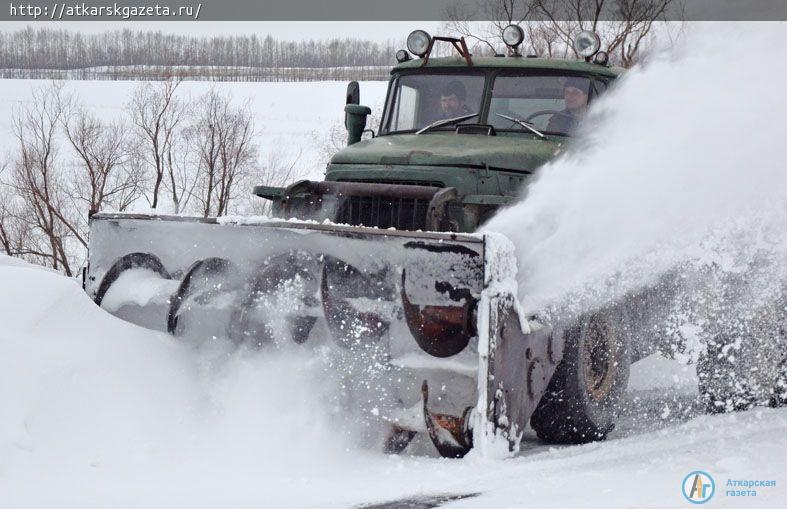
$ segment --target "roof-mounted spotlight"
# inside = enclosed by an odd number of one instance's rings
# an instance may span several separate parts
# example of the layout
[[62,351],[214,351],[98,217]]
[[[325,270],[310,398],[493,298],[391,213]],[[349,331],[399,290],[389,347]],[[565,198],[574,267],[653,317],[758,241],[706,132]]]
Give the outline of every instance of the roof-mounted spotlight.
[[408,35],[407,40],[407,49],[413,54],[422,57],[428,52],[431,42],[431,37],[425,30],[415,30]]
[[514,55],[519,55],[517,48],[524,41],[524,30],[518,25],[514,24],[510,24],[503,29],[502,38],[505,44],[510,48]]
[[401,49],[397,51],[395,55],[397,62],[402,63],[411,60],[411,56],[410,55],[406,50],[402,49]]
[[609,56],[607,52],[603,51],[598,51],[595,55],[593,59],[594,63],[600,65],[605,66],[607,65],[609,60]]
[[595,32],[587,30],[583,30],[574,38],[574,48],[578,55],[589,61],[591,57],[599,51],[601,42],[599,37]]

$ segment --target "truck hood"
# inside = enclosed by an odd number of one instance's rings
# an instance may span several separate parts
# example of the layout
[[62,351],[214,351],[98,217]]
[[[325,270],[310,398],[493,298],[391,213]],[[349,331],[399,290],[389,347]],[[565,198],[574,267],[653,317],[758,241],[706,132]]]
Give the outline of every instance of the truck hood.
[[489,136],[465,134],[450,133],[401,134],[381,136],[370,140],[362,141],[345,148],[334,155],[331,164],[385,165],[456,166],[502,169],[531,172],[549,160],[554,158],[560,150],[562,138],[551,138],[547,140],[532,139],[523,135],[509,136]]

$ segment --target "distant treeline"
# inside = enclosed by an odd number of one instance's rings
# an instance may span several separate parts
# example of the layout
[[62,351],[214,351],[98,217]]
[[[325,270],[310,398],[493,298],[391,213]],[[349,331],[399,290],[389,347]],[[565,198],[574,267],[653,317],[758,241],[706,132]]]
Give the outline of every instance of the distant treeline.
[[369,81],[387,80],[390,76],[390,66],[336,67],[309,68],[305,67],[238,67],[216,66],[111,66],[105,67],[66,69],[40,69],[0,68],[0,79],[114,80],[149,81],[160,81],[173,78],[189,81],[286,82],[321,81],[348,81],[352,80]]
[[[124,30],[93,34],[86,34],[59,29],[29,27],[23,30],[12,32],[0,32],[0,73],[5,77],[48,77],[55,73],[40,72],[46,70],[61,72],[83,70],[88,79],[164,79],[188,68],[192,79],[281,81],[319,79],[344,79],[342,68],[348,67],[372,69],[389,67],[395,63],[395,51],[403,46],[395,41],[380,43],[348,38],[292,42],[279,40],[269,36],[259,37],[255,35],[204,37]],[[279,73],[271,70],[280,68],[325,69],[322,73],[309,73],[302,71],[303,76],[293,77],[299,73]],[[220,73],[219,68],[234,68],[233,72]],[[382,79],[379,74],[366,77],[373,79]],[[238,78],[239,73],[243,73],[245,78]]]

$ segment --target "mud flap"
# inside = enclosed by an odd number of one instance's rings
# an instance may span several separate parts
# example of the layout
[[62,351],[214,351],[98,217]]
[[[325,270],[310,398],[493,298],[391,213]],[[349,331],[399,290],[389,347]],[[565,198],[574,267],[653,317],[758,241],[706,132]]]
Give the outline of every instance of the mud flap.
[[523,432],[543,395],[563,353],[563,339],[562,334],[532,321],[528,322],[522,317],[515,297],[506,294],[484,297],[479,308],[479,395],[473,441],[481,456],[494,457],[506,457],[518,452]]

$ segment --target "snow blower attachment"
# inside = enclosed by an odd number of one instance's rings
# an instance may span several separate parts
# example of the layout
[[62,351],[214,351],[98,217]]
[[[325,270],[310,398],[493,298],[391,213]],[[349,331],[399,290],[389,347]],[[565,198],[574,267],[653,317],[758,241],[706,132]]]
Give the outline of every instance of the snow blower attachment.
[[[507,238],[472,233],[503,207],[517,200],[532,174],[562,151],[572,128],[558,126],[567,87],[581,90],[589,101],[610,86],[621,72],[602,60],[578,61],[520,58],[521,28],[512,25],[503,31],[510,58],[472,56],[461,38],[433,37],[418,29],[407,38],[409,51],[399,51],[377,130],[365,139],[369,108],[360,104],[359,83],[349,83],[344,108],[347,145],[330,159],[323,182],[299,181],[284,187],[256,186],[252,193],[271,202],[272,216],[294,220],[214,219],[98,213],[92,216],[85,289],[98,305],[124,319],[183,338],[224,338],[263,349],[287,345],[328,357],[330,374],[340,378],[342,409],[359,411],[360,421],[387,436],[384,446],[388,452],[401,452],[419,434],[428,437],[442,456],[461,457],[472,448],[485,455],[505,455],[517,450],[524,428],[529,424],[540,438],[557,443],[582,443],[603,438],[614,424],[614,409],[627,381],[628,351],[610,328],[589,326],[606,321],[581,318],[558,333],[522,316],[515,294],[516,259]],[[462,58],[430,56],[435,42],[450,43]],[[595,43],[577,49],[587,59],[603,53]]]
[[[300,221],[239,220],[99,213],[91,217],[90,260],[85,276],[85,289],[97,304],[125,320],[182,337],[222,337],[264,348],[290,341],[304,348],[328,346],[349,365],[348,375],[365,394],[354,396],[352,404],[389,428],[386,451],[401,452],[419,431],[428,435],[442,456],[461,457],[474,447],[489,455],[517,451],[521,436],[562,355],[561,337],[521,316],[511,288],[515,271],[508,241],[498,236],[389,230]],[[374,402],[374,408],[363,408],[365,402]]]

